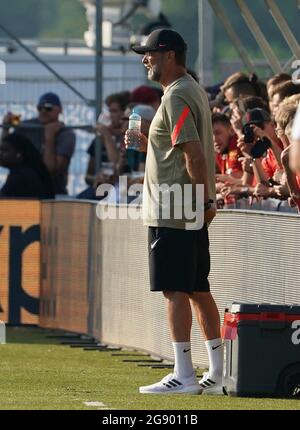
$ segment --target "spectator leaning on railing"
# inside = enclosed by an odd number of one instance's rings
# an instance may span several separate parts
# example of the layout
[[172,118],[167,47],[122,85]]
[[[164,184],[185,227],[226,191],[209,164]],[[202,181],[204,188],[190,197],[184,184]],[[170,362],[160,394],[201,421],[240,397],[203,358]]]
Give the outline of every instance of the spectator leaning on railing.
[[[278,195],[274,188],[274,185],[280,185],[280,181],[283,173],[283,168],[281,162],[281,153],[283,149],[282,143],[276,134],[275,125],[268,113],[260,109],[255,109],[247,112],[245,119],[246,124],[244,137],[240,141],[238,145],[245,155],[251,158],[253,165],[253,170],[257,185],[253,195],[264,198],[273,197],[277,198]],[[252,128],[253,136],[250,140],[248,134]]]
[[282,175],[281,157],[282,145],[276,135],[274,126],[268,113],[261,109],[257,108],[248,111],[243,119],[243,134],[238,141],[238,147],[244,156],[241,159],[244,172],[243,177],[243,183],[224,187],[221,191],[224,196],[233,195],[238,197],[255,196],[265,198],[268,190],[270,193],[269,197],[277,197],[275,190],[269,191],[269,181],[274,179],[275,175]]
[[[238,198],[251,197],[246,204],[251,206],[253,201],[252,197],[256,197],[261,205],[265,200],[269,200],[264,208],[280,210],[288,210],[288,198],[291,206],[296,204],[300,209],[300,163],[297,155],[300,151],[299,145],[292,136],[292,126],[296,111],[300,101],[300,86],[291,80],[291,76],[285,72],[275,75],[268,80],[267,85],[260,81],[256,75],[249,76],[242,72],[237,72],[228,77],[220,87],[221,91],[211,102],[211,108],[213,113],[217,111],[227,116],[230,120],[232,128],[238,139],[237,147],[243,156],[238,158],[243,171],[241,179],[232,178],[228,175],[222,178],[219,171],[224,171],[219,160],[216,167],[216,174],[219,208],[222,200],[226,207],[244,207],[244,203],[236,206]],[[234,202],[233,206],[227,206],[226,200]],[[224,184],[220,183],[220,179],[224,179]],[[213,114],[213,123],[215,119]],[[218,145],[216,147],[218,153]]]

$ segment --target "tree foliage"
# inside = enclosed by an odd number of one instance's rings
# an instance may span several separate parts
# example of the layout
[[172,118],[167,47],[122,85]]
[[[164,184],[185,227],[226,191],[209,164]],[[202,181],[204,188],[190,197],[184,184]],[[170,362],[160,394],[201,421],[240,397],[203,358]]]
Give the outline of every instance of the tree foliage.
[[[0,22],[4,25],[12,32],[18,36],[24,38],[52,37],[59,38],[73,37],[76,38],[82,38],[87,26],[84,7],[80,4],[78,0],[8,0],[2,6],[1,11]],[[0,32],[0,37],[6,37],[4,33]]]
[[[58,38],[82,38],[87,26],[85,15],[85,10],[78,0],[9,0],[4,3],[1,10],[0,21],[18,36],[25,38],[53,37]],[[192,67],[197,57],[198,47],[198,0],[161,0],[162,10],[172,24],[174,28],[182,34],[188,43],[190,52],[189,59]],[[285,41],[269,13],[264,0],[245,0],[276,53],[285,58],[290,57],[290,52]],[[222,0],[221,3],[226,11],[234,27],[247,48],[247,50],[257,56],[259,55],[259,49],[253,37],[240,14],[234,0]],[[223,26],[216,17],[215,22],[215,39],[214,43],[216,59],[221,57],[226,58],[234,56],[232,46],[226,34]],[[296,37],[300,42],[299,10],[296,6],[296,0],[277,0],[277,4],[286,18]],[[0,31],[0,37],[5,36]]]

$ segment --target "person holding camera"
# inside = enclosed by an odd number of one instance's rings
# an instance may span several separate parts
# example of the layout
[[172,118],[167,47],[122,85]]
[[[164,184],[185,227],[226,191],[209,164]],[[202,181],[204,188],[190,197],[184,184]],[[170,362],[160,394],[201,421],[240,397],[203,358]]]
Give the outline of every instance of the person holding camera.
[[247,111],[242,120],[242,134],[238,141],[237,146],[243,155],[241,159],[244,175],[244,179],[243,186],[236,184],[233,186],[225,186],[221,191],[223,196],[234,195],[238,197],[245,197],[252,196],[264,198],[273,197],[279,198],[273,185],[279,186],[283,171],[281,161],[282,144],[279,140],[276,135],[275,127],[268,112],[260,108],[256,108]]
[[281,159],[281,155],[283,148],[282,143],[276,134],[275,126],[271,119],[270,115],[265,111],[261,109],[254,109],[247,112],[244,119],[243,137],[239,139],[238,146],[245,156],[247,158],[251,160],[254,175],[256,183],[254,194],[257,197],[267,198],[272,197],[279,198],[278,191],[274,186],[281,187],[283,192],[286,185],[282,184],[283,170]]

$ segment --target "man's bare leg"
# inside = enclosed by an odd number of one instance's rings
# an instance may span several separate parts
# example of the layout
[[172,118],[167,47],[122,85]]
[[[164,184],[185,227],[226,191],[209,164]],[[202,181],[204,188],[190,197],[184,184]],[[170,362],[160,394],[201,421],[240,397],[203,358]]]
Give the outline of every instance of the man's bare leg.
[[166,300],[168,321],[171,334],[172,342],[190,342],[191,331],[192,323],[192,316],[191,305],[189,299],[190,296],[188,294],[180,292],[169,292],[165,291],[164,294]]
[[220,329],[220,318],[218,309],[214,300],[211,293],[206,293],[196,292],[190,296],[190,300],[192,304],[196,314],[197,320],[204,336],[206,340],[210,340],[222,337],[221,336]]

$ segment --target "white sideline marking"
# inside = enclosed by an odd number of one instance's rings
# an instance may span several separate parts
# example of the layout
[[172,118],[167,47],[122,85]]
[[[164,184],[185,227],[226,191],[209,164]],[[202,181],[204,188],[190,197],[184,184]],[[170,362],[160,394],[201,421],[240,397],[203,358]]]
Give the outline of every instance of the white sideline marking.
[[95,401],[93,402],[83,402],[85,406],[92,407],[98,408],[96,409],[98,410],[104,410],[102,409],[108,410],[112,410],[116,408],[110,408],[102,402]]
[[95,401],[93,402],[83,402],[85,406],[92,407],[106,407],[106,405],[102,402]]

